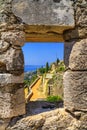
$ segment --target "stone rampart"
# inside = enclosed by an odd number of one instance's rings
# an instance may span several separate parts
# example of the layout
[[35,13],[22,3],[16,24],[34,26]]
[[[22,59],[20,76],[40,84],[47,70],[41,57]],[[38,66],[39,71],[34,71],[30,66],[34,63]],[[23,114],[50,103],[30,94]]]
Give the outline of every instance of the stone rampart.
[[[15,116],[21,115],[25,113],[25,103],[23,87],[24,60],[23,54],[21,48],[27,40],[28,41],[64,41],[65,43],[65,63],[67,67],[67,70],[64,75],[64,106],[68,112],[70,112],[73,116],[77,111],[87,113],[87,14],[87,0],[31,0],[18,0],[20,1],[14,0],[0,0],[0,118],[4,120],[5,119],[9,119]],[[84,119],[85,123],[87,119],[87,115]],[[81,119],[83,119],[83,117],[81,114]],[[46,130],[44,126],[43,130]],[[81,125],[81,121],[79,119],[80,123]],[[87,127],[83,127],[86,128],[87,130]]]

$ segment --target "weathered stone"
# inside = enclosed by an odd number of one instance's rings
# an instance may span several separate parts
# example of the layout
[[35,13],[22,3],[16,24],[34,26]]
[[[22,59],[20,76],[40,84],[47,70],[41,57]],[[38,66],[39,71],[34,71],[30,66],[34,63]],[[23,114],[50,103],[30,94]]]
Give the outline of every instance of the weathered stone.
[[79,41],[75,43],[72,49],[69,60],[69,68],[72,70],[87,70],[87,39],[82,39],[84,40],[79,40]]
[[6,65],[6,70],[9,71],[19,71],[23,72],[24,66],[24,59],[23,54],[21,48],[17,50],[13,48],[11,48],[5,52],[1,54],[0,55],[0,62],[1,62]]
[[11,5],[12,1],[13,0],[3,0],[5,1],[1,0],[0,1],[0,23],[6,22],[7,23],[11,24],[15,23],[16,24],[21,22],[21,20],[15,16],[12,12],[12,3]]
[[0,117],[3,118],[9,118],[20,115],[25,114],[25,104],[24,93],[24,89],[22,88],[20,89],[19,89],[15,92],[14,93],[10,93],[2,92],[0,90]]
[[0,119],[0,130],[6,130],[7,127],[9,123],[10,119]]
[[84,115],[86,116],[83,115],[80,120],[78,120],[68,113],[63,110],[65,109],[57,109],[49,112],[47,112],[33,116],[25,117],[24,119],[22,116],[22,119],[18,120],[14,126],[10,126],[5,130],[29,130],[27,129],[32,130],[86,130],[87,128],[87,114]]
[[64,32],[64,39],[67,41],[71,40],[70,41],[73,39],[77,39],[86,38],[87,36],[87,1],[85,0],[76,0],[73,5],[74,6],[75,14],[74,16],[75,20],[75,24],[76,24],[74,29],[68,30]]
[[87,34],[87,27],[76,27],[75,29],[64,31],[63,37],[65,41],[70,41],[78,39],[80,39],[84,38],[82,39],[86,38]]
[[6,70],[6,64],[0,61],[0,73],[5,71],[3,70]]
[[64,47],[64,63],[67,68],[69,65],[69,59],[73,45],[75,44],[75,41],[71,42],[65,42]]
[[24,78],[24,74],[23,74],[19,76],[15,76],[11,74],[5,73],[7,74],[0,74],[0,85],[3,86],[10,83],[23,83]]
[[9,43],[2,40],[0,40],[0,53],[1,53],[7,50],[10,45]]
[[[32,117],[27,117],[20,120],[10,129],[19,130],[24,129],[24,130],[28,129],[33,130],[47,130],[45,129],[52,130],[86,130],[87,128],[87,61],[87,45],[86,47],[87,42],[86,37],[87,39],[87,0],[28,0],[4,0],[0,0],[0,25],[0,40],[6,42],[3,47],[1,41],[0,48],[1,46],[0,63],[0,73],[1,71],[0,78],[0,118],[9,118],[20,115],[25,113],[24,95],[23,88],[20,87],[21,83],[23,83],[23,75],[21,75],[23,71],[23,64],[24,64],[22,51],[21,51],[20,47],[24,45],[25,40],[24,38],[25,36],[27,41],[61,41],[59,42],[68,41],[80,41],[80,43],[76,42],[76,43],[73,47],[70,59],[69,68],[75,71],[69,71],[65,73],[64,80],[65,108],[74,110],[74,114],[72,113],[68,113],[63,110],[58,110]],[[22,30],[19,25],[22,21],[28,24],[24,29],[25,33]],[[78,112],[76,111],[81,111],[81,118]],[[79,115],[79,119],[74,119]],[[67,60],[69,59],[69,55],[67,55]],[[85,112],[83,117],[82,112]],[[6,44],[9,43],[10,47]],[[80,40],[84,38],[86,40]],[[19,84],[19,90],[18,87],[18,82]],[[18,72],[19,74],[21,76],[18,76]],[[70,50],[71,48],[66,50]],[[1,125],[0,128],[1,130]]]
[[12,32],[9,31],[7,32],[2,32],[1,35],[1,39],[5,41],[6,41],[14,46],[23,46],[25,42],[25,33],[22,31],[17,32],[19,31],[10,31]]
[[64,105],[67,109],[72,110],[72,109],[79,110],[84,110],[85,112],[85,108],[87,111],[87,72],[85,71],[73,71],[75,72],[71,71],[67,71],[66,73],[65,71],[64,78]]
[[80,27],[81,28],[82,27],[86,27],[87,30],[87,14],[86,16],[87,10],[87,0],[81,0],[83,1],[79,0],[81,1],[76,2],[75,6],[76,10],[76,25]]
[[13,32],[13,30],[16,31],[14,30],[19,31],[24,31],[24,24],[23,23],[17,24],[11,24],[9,25],[8,23],[4,23],[4,22],[0,24],[0,33],[3,32],[8,32],[8,30]]
[[69,0],[65,0],[57,1],[56,2],[52,0],[41,0],[37,1],[29,0],[31,1],[25,0],[26,1],[21,0],[17,1],[18,0],[13,0],[12,5],[13,13],[17,16],[21,18],[23,22],[29,25],[37,25],[35,24],[40,25],[55,25],[74,26],[74,11],[72,5],[73,2]]
[[3,85],[4,84],[0,85],[0,91],[3,92],[10,93],[14,94],[17,90],[24,87],[24,83],[10,83],[8,84],[7,84],[3,86]]

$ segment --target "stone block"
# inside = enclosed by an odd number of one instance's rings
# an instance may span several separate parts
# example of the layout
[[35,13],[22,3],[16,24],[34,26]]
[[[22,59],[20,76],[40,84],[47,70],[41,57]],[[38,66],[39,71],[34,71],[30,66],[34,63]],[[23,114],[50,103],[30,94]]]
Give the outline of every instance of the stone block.
[[75,42],[74,41],[72,42],[65,42],[64,45],[64,63],[67,68],[69,65],[69,59],[71,52],[73,46]]
[[[24,65],[24,59],[23,54],[21,49],[15,50],[17,49],[11,48],[5,52],[1,54],[0,55],[0,62],[6,66],[6,70],[4,71],[22,71],[23,73]],[[1,67],[0,69],[1,71]]]
[[24,93],[24,89],[23,88],[19,88],[17,91],[16,90],[14,94],[5,92],[1,92],[0,90],[0,117],[3,118],[9,118],[24,114],[25,114],[25,104]]
[[78,71],[73,71],[75,72],[71,71],[67,71],[66,73],[65,71],[64,78],[64,84],[63,82],[64,86],[64,106],[68,109],[72,110],[73,109],[80,110],[84,110],[86,109],[87,111],[87,71],[80,71],[82,72]]
[[24,81],[24,74],[23,74],[19,76],[15,76],[11,74],[6,73],[4,74],[0,74],[0,85],[3,86],[7,84],[19,83],[23,83]]
[[13,0],[12,5],[12,10],[15,15],[21,18],[23,22],[29,25],[55,25],[70,26],[74,26],[74,10],[72,6],[72,4],[73,2],[69,0],[53,1],[55,0],[36,0],[38,1],[34,0],[35,1],[31,0],[30,1],[28,0],[18,0],[20,1],[16,0]]
[[69,64],[69,68],[72,70],[87,70],[87,39],[82,39],[84,40],[81,40],[75,43],[73,47],[70,55]]
[[73,4],[75,12],[75,16],[74,14],[75,18],[74,16],[75,21],[75,25],[76,24],[74,29],[72,30],[66,30],[64,33],[64,38],[67,42],[67,39],[69,41],[70,40],[71,42],[71,39],[78,39],[87,38],[87,13],[86,15],[87,9],[87,1],[85,0],[79,0],[74,2],[76,3],[74,4]]
[[5,41],[6,41],[14,46],[23,46],[25,42],[25,33],[22,31],[8,31],[6,32],[2,32],[1,35],[1,39]]

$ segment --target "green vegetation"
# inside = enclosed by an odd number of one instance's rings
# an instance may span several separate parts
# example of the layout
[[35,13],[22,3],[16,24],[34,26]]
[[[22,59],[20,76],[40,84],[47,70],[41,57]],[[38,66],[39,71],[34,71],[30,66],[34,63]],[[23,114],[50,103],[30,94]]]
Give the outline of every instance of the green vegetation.
[[58,72],[61,72],[65,71],[65,66],[59,66],[57,69]]
[[62,97],[60,96],[48,96],[46,100],[50,102],[63,101]]
[[65,70],[66,69],[63,61],[59,62],[56,68],[56,72],[64,72]]
[[45,72],[45,68],[42,67],[38,69],[38,71],[39,75],[43,75]]
[[57,57],[57,59],[56,62],[57,66],[60,61]]
[[47,62],[45,67],[43,69],[43,66],[37,70],[37,73],[40,75],[42,75],[48,72],[50,69],[49,63]]
[[37,73],[35,72],[30,72],[25,74],[24,83],[25,85],[30,86],[37,78]]

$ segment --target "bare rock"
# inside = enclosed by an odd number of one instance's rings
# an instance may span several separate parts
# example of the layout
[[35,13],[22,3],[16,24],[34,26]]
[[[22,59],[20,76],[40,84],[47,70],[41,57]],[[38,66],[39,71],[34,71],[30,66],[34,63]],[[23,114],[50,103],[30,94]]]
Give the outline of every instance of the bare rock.
[[3,118],[9,118],[20,115],[25,114],[25,103],[24,92],[23,88],[19,88],[18,90],[14,91],[14,93],[8,93],[0,91],[0,117]]
[[22,31],[16,32],[18,31],[9,31],[7,32],[2,32],[1,35],[1,39],[5,41],[6,41],[14,46],[23,46],[25,42],[25,33]]
[[66,73],[65,71],[64,78],[64,105],[67,109],[72,110],[72,109],[79,110],[85,110],[83,111],[87,110],[87,72],[85,71],[73,71],[75,72],[71,71],[67,71]]
[[76,0],[73,5],[74,7],[75,15],[74,16],[75,20],[75,24],[76,24],[74,29],[68,30],[64,32],[64,39],[67,41],[71,41],[72,38],[72,40],[86,38],[87,36],[87,1],[85,0]]
[[70,26],[74,26],[74,11],[72,5],[73,2],[69,0],[63,0],[59,1],[51,0],[48,1],[44,0],[31,1],[25,0],[26,1],[20,0],[21,1],[13,0],[12,5],[12,10],[15,15],[21,18],[23,22],[29,25],[37,25],[35,24],[40,25],[59,25],[68,26],[66,25]]
[[24,78],[24,74],[23,74],[19,76],[15,76],[11,74],[7,73],[3,74],[0,74],[0,85],[3,86],[10,83],[23,83]]
[[5,69],[6,71],[6,64],[0,61],[0,72],[4,72]]
[[23,54],[21,49],[17,50],[13,48],[11,48],[5,52],[1,54],[0,55],[0,63],[1,61],[4,65],[5,63],[6,69],[5,71],[18,71],[18,74],[20,70],[23,74],[24,64],[24,59]]
[[87,70],[87,39],[82,39],[84,40],[81,40],[75,43],[73,47],[70,55],[69,64],[69,68],[72,70]]
[[0,53],[1,53],[7,50],[10,45],[9,44],[9,43],[2,40],[0,40]]
[[86,130],[87,126],[82,124],[84,120],[84,124],[86,124],[86,117],[82,116],[84,117],[81,117],[85,119],[78,120],[73,117],[73,116],[68,113],[63,110],[65,109],[57,109],[50,112],[47,112],[33,116],[26,117],[21,119],[18,121],[17,122],[14,126],[10,127],[10,126],[6,129],[9,130],[82,130],[82,129]]

